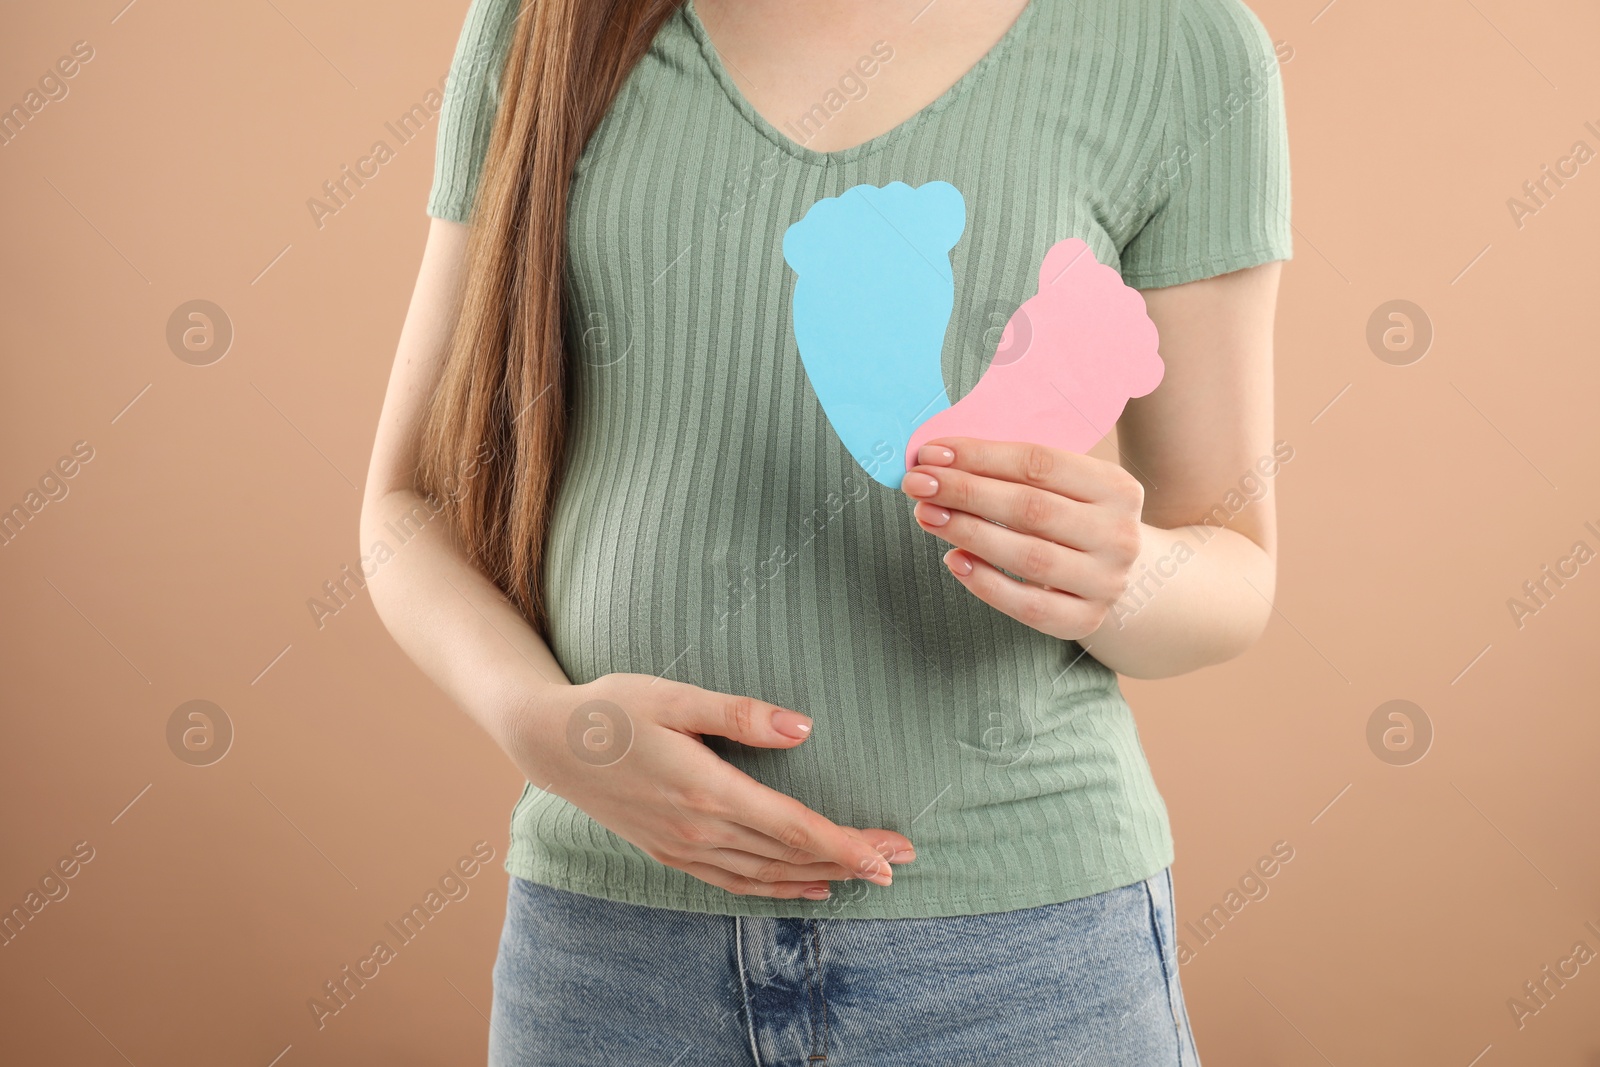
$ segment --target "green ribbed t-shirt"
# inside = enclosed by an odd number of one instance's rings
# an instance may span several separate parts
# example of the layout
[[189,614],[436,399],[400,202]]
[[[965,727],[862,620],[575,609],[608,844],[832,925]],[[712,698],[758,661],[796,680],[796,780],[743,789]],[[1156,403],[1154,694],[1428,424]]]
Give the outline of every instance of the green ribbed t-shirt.
[[[939,98],[893,130],[849,150],[821,153],[799,143],[895,66],[892,40],[808,112],[769,123],[746,102],[690,4],[668,19],[592,138],[574,176],[568,221],[574,403],[567,468],[553,518],[544,571],[554,655],[577,684],[617,671],[657,675],[800,710],[816,720],[812,738],[788,752],[711,742],[735,766],[841,824],[903,831],[919,852],[887,888],[846,881],[823,903],[734,895],[655,862],[563,799],[528,785],[513,811],[507,871],[540,883],[620,901],[699,912],[764,916],[927,917],[1002,911],[1060,902],[1131,884],[1158,872],[1174,858],[1168,819],[1115,674],[1075,644],[1036,632],[972,597],[943,567],[944,544],[917,527],[909,498],[870,479],[833,432],[803,369],[790,318],[794,276],[782,256],[783,233],[815,203],[860,184],[951,182],[965,197],[967,227],[950,254],[956,295],[943,350],[944,378],[953,401],[976,383],[1011,312],[1036,291],[1040,260],[1055,241],[1076,236],[1135,288],[1165,287],[1291,256],[1288,165],[1281,81],[1271,40],[1241,0],[1033,0],[994,48]],[[519,0],[471,0],[444,102],[429,215],[468,223]]]

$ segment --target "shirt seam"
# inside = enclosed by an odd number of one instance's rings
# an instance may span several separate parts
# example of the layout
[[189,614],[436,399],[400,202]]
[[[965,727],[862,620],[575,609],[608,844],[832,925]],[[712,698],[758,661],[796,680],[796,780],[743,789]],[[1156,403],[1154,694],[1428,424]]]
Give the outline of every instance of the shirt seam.
[[1182,276],[1193,270],[1245,261],[1243,265],[1234,269],[1242,269],[1244,265],[1255,265],[1281,258],[1288,258],[1287,251],[1281,243],[1274,242],[1245,249],[1213,254],[1168,266],[1121,272],[1125,283],[1154,281],[1174,276]]
[[[826,902],[818,902],[814,912],[782,907],[793,902],[771,898],[749,898],[773,903],[773,908],[738,911],[708,907],[708,895],[666,890],[644,890],[599,879],[575,877],[558,869],[538,871],[514,841],[503,867],[511,875],[542,885],[638,906],[747,918],[795,917],[804,918],[934,918],[990,914],[1070,902],[1117,888],[1136,885],[1169,867],[1174,857],[1169,837],[1165,844],[1152,849],[1141,861],[1104,869],[1099,878],[1081,879],[1066,886],[1095,886],[1085,893],[1071,888],[1031,886],[1031,890],[1006,893],[983,892],[953,896],[936,891],[916,902],[907,901],[891,906],[858,905],[849,911],[830,913]],[[940,906],[931,909],[923,905],[936,898]],[[793,915],[774,915],[779,910]]]

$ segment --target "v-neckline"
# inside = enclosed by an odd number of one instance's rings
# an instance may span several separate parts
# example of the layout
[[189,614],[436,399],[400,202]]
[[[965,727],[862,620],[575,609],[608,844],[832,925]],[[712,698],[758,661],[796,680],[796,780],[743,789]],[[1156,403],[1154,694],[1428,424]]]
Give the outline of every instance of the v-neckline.
[[882,150],[920,126],[962,96],[996,64],[1025,31],[1035,9],[1047,0],[1029,0],[997,42],[935,99],[895,126],[854,146],[827,152],[812,149],[792,139],[776,127],[752,105],[733,79],[694,6],[694,0],[685,0],[679,11],[699,45],[704,62],[732,105],[756,132],[798,161],[821,166],[849,162]]

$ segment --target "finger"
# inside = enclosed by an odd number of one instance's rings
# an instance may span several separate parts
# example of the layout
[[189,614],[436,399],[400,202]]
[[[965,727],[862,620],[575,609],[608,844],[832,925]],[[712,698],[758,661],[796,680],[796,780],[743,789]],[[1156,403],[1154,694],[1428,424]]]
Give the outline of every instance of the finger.
[[929,442],[919,449],[917,465],[954,468],[974,474],[1033,486],[1086,502],[1111,502],[1134,496],[1143,501],[1143,488],[1136,478],[1120,467],[1085,455],[1025,442],[1002,442],[975,438],[951,437]]
[[733,848],[716,848],[696,858],[695,862],[705,862],[759,882],[774,883],[788,881],[833,881],[849,879],[856,876],[837,864],[824,862],[790,863],[764,855],[759,855]]
[[660,721],[664,725],[697,735],[708,734],[727,738],[752,747],[789,748],[797,746],[811,734],[812,720],[804,714],[749,697],[712,692],[682,683],[669,683],[670,687]]
[[916,858],[915,848],[910,840],[898,832],[881,828],[859,829],[845,827],[847,831],[860,836],[892,863],[908,863]]
[[[773,862],[795,867],[817,864],[829,868],[828,874],[814,873],[807,877],[824,877],[835,880],[859,876],[834,863],[820,860],[810,853],[792,848],[773,838],[739,822],[725,818],[714,821],[692,820],[696,833],[678,846],[687,853],[699,845],[719,853],[740,854],[756,857],[764,862]],[[709,856],[703,856],[709,862],[721,862]],[[761,878],[768,881],[777,880],[773,878]]]
[[961,549],[951,549],[945,556],[946,564],[958,581],[982,601],[1031,628],[1050,635],[1070,640],[1085,637],[1097,630],[1107,614],[1105,606],[1059,590],[1049,589],[1011,579],[983,560]]
[[826,899],[831,890],[826,881],[787,881],[772,883],[758,881],[711,864],[691,862],[678,868],[710,884],[740,895],[761,896],[782,899],[793,899],[803,897],[810,899]]
[[836,864],[858,877],[886,886],[892,882],[892,869],[875,846],[858,833],[837,825],[794,799],[762,785],[726,763],[728,772],[746,779],[753,788],[732,818],[775,840],[792,851],[782,859],[799,863],[809,857]]
[[[790,849],[762,834],[733,822],[693,817],[674,802],[672,807],[684,822],[672,826],[665,846],[646,850],[657,861],[680,868],[689,862],[710,864],[758,882],[841,880],[855,876],[835,863],[816,861],[810,854]],[[740,845],[752,846],[754,852]]]
[[955,468],[919,468],[907,473],[902,482],[902,490],[917,501],[948,512],[960,511],[1079,550],[1092,551],[1111,540],[1117,515],[1104,506],[1084,503],[1050,491],[966,472]]
[[1117,599],[1123,592],[1122,583],[1091,554],[1032,535],[1019,532],[962,512],[952,512],[934,505],[919,504],[914,513],[920,526],[928,532],[1000,568],[1035,584],[1089,598]]
[[[690,822],[694,831],[691,840],[716,842],[716,827],[724,823],[738,823],[777,842],[781,853],[777,858],[793,863],[820,861],[834,863],[858,876],[882,885],[889,885],[893,874],[887,862],[869,842],[849,829],[837,825],[793,798],[762,784],[736,767],[711,755],[704,766],[696,768],[692,787],[676,790],[680,800],[667,799],[682,817]],[[759,853],[765,851],[759,846],[746,849]]]
[[[790,848],[774,838],[736,822],[723,821],[713,826],[700,825],[702,839],[718,848],[797,865],[820,863],[813,855]],[[906,863],[915,859],[915,850],[909,839],[894,831],[881,829],[863,830],[850,827],[840,827],[844,832],[860,838],[891,863]],[[837,864],[828,863],[831,873],[823,875],[831,880],[860,877]]]
[[[724,823],[702,836],[708,841],[713,841],[719,850],[756,856],[763,860],[784,862],[794,866],[808,866],[820,864],[828,868],[828,873],[814,872],[806,876],[821,876],[834,880],[861,877],[835,863],[823,863],[810,854],[792,849],[767,835],[736,823]],[[847,833],[860,838],[892,864],[909,863],[916,858],[915,848],[907,838],[894,831],[882,829],[861,830],[849,827],[840,827]]]

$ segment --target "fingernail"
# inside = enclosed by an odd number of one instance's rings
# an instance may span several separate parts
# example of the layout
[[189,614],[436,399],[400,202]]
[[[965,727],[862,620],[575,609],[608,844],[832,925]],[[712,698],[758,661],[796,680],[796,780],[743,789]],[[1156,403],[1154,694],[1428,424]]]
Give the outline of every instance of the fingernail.
[[955,550],[951,550],[944,557],[944,561],[949,569],[958,576],[969,576],[973,570],[973,565],[964,555]]
[[939,485],[938,481],[929,475],[919,472],[911,472],[906,475],[902,483],[902,490],[912,496],[925,497],[934,495],[938,491]]
[[813,886],[802,890],[802,896],[812,900],[826,900],[831,896],[831,892],[828,888]]
[[858,867],[861,876],[880,885],[887,885],[892,877],[892,872],[885,860],[879,856],[874,858],[863,858]]
[[889,858],[892,863],[901,863],[913,861],[916,857],[915,849],[903,849],[893,853]]
[[940,465],[949,465],[955,458],[953,451],[947,447],[934,445],[922,445],[918,453],[918,460],[919,464]]
[[797,712],[785,709],[774,712],[772,723],[775,730],[787,737],[795,739],[803,739],[809,736],[812,729],[812,723],[809,718]]
[[920,517],[926,524],[934,526],[943,526],[951,519],[951,512],[944,508],[929,504],[919,505]]

